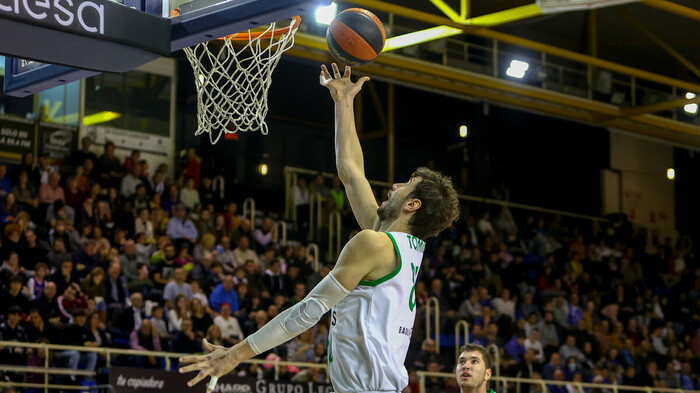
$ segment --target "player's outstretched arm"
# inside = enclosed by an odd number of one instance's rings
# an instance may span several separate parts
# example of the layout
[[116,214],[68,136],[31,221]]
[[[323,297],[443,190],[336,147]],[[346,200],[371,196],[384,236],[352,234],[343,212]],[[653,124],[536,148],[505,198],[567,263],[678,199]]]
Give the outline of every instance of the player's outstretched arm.
[[315,325],[327,311],[343,299],[364,279],[374,279],[382,276],[395,269],[396,263],[393,245],[387,235],[370,230],[364,230],[351,239],[342,251],[334,268],[302,301],[281,313],[248,338],[230,348],[213,345],[204,340],[203,347],[212,353],[204,355],[188,356],[181,358],[180,363],[191,363],[179,369],[181,373],[199,371],[198,375],[187,383],[189,387],[193,386],[208,376],[212,378],[207,387],[207,393],[213,392],[217,379],[232,370],[240,363],[277,346],[297,336]]
[[339,177],[345,186],[347,195],[354,214],[362,229],[373,229],[379,223],[376,211],[378,206],[372,192],[371,187],[365,176],[362,150],[356,130],[355,124],[353,102],[354,98],[369,77],[362,77],[355,84],[351,80],[351,67],[346,67],[342,76],[336,64],[332,64],[333,77],[323,64],[321,68],[320,83],[328,88],[335,103],[335,117],[336,161]]

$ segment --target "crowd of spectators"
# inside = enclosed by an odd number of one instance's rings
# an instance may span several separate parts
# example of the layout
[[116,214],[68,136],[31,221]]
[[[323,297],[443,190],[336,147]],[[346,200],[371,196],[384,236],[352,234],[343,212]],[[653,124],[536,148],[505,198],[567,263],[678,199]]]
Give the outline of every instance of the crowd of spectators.
[[[328,186],[320,174],[311,181],[299,175],[294,194],[298,220],[295,241],[279,245],[273,218],[262,215],[253,223],[239,215],[237,203],[221,199],[210,178],[201,173],[201,160],[191,148],[176,170],[176,179],[171,179],[164,164],[152,172],[137,150],[121,161],[114,154],[115,146],[108,142],[99,158],[93,151],[90,138],[83,138],[80,150],[63,167],[53,166],[45,156],[36,160],[28,153],[19,166],[0,165],[0,220],[2,227],[0,282],[0,338],[4,341],[39,342],[184,353],[202,352],[201,338],[220,345],[234,345],[297,302],[330,271],[333,261],[325,261],[317,272],[305,246],[310,196],[321,195],[324,217],[337,210],[342,216],[344,241],[357,231],[341,182],[336,176]],[[452,371],[455,324],[461,320],[469,321],[469,341],[497,348],[501,374],[531,378],[697,389],[700,352],[700,271],[688,239],[660,241],[622,220],[612,223],[568,223],[560,217],[526,216],[517,221],[505,206],[465,206],[461,219],[436,238],[427,240],[424,262],[415,290],[418,315],[406,364],[411,374],[410,390],[416,392],[416,370]],[[94,371],[107,364],[103,356],[90,351],[31,351],[7,345],[0,349],[0,363],[16,365],[43,365],[47,356],[55,366]],[[326,362],[327,316],[313,329],[260,357],[301,362]],[[438,298],[440,346],[425,336],[427,298]],[[305,381],[327,381],[323,370],[282,366],[279,377]],[[155,356],[117,356],[111,363],[163,369],[163,359]],[[253,365],[240,369],[240,374],[271,378],[275,369]],[[4,372],[4,380],[43,382],[43,375]],[[431,378],[427,387],[441,391],[455,387],[451,381]],[[568,393],[575,385],[559,388],[551,384],[549,393]],[[463,175],[457,185],[463,191],[469,188]],[[380,203],[387,190],[375,190]]]

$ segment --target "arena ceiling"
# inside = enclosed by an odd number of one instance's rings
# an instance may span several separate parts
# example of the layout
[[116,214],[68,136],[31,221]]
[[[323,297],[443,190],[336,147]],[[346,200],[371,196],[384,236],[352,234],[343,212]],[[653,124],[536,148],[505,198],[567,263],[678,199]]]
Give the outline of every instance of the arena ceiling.
[[[524,16],[519,19],[479,26],[455,22],[435,5],[440,2],[459,12],[462,2],[467,2],[468,18],[496,15],[500,16],[509,10],[531,8],[535,0],[341,0],[341,7],[357,6],[375,11],[384,19],[390,14],[402,25],[418,30],[442,24],[460,29],[464,32],[449,39],[468,41],[475,36],[488,42],[499,41],[500,47],[521,47],[531,55],[540,53],[578,63],[578,67],[590,70],[589,87],[597,83],[593,79],[596,71],[606,69],[631,81],[630,91],[638,90],[638,97],[621,101],[605,97],[601,99],[590,92],[571,97],[564,86],[558,91],[536,84],[505,78],[501,75],[484,75],[448,64],[432,66],[419,59],[409,59],[401,52],[386,52],[373,64],[362,69],[365,73],[401,83],[569,119],[631,132],[693,149],[700,149],[700,123],[696,115],[682,111],[685,104],[700,103],[700,97],[685,97],[686,92],[700,93],[700,39],[697,35],[700,18],[700,0],[647,0],[590,10]],[[297,46],[290,51],[293,55],[321,61],[329,61],[323,38],[298,33]],[[642,89],[649,89],[660,94],[639,93]]]

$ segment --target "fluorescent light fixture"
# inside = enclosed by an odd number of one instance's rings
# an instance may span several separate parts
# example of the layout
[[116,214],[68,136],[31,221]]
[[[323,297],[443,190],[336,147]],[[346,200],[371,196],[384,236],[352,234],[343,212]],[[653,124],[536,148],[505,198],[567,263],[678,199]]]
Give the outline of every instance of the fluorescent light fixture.
[[394,37],[392,37],[386,40],[383,52],[389,51],[422,43],[449,37],[463,33],[463,30],[443,25]]
[[334,2],[329,5],[324,7],[320,7],[316,9],[315,15],[316,19],[316,22],[320,24],[329,25],[336,15],[337,9],[337,4]]
[[668,168],[667,171],[667,177],[670,181],[671,180],[675,179],[675,169],[673,168]]
[[696,97],[696,94],[695,94],[691,92],[687,92],[685,95],[685,98],[688,99],[692,99]]
[[511,77],[520,79],[524,77],[526,72],[529,68],[529,63],[519,60],[512,59],[508,69],[506,71],[506,75]]
[[267,164],[260,164],[259,167],[259,173],[264,176],[267,175],[268,171],[268,167]]
[[691,114],[696,114],[698,111],[698,104],[686,104],[684,107],[684,111]]
[[465,125],[461,125],[459,129],[459,131],[460,137],[465,138],[467,137],[468,131],[468,127]]
[[118,118],[123,115],[120,113],[109,111],[103,111],[90,115],[84,116],[83,121],[83,125],[90,126],[88,125],[93,125],[110,121]]

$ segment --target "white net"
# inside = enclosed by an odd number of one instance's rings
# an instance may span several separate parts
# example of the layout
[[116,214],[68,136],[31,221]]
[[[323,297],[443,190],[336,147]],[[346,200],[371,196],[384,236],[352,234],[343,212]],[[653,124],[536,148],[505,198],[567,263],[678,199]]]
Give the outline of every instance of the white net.
[[193,69],[197,91],[198,111],[198,127],[194,135],[208,133],[212,144],[216,143],[224,133],[235,133],[239,131],[259,131],[264,135],[268,134],[265,119],[268,109],[267,98],[273,72],[282,54],[293,46],[295,32],[299,25],[300,18],[294,17],[288,29],[276,30],[276,23],[270,24],[264,32],[255,32],[240,33],[184,49]]

